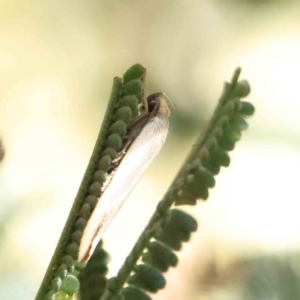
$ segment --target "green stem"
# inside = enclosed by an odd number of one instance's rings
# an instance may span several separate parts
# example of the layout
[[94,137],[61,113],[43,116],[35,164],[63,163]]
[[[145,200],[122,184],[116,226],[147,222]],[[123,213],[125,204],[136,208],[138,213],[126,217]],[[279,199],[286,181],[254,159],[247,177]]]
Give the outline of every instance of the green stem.
[[229,85],[226,81],[224,88],[223,93],[213,114],[205,129],[203,130],[188,156],[186,160],[181,168],[177,174],[177,175],[171,185],[171,189],[179,177],[181,177],[181,176],[185,169],[185,166],[194,160],[198,152],[203,146],[207,140],[208,137],[211,131],[213,130],[215,123],[219,116],[219,114],[222,108],[227,101],[231,99],[231,93],[235,88],[238,81],[239,76],[241,72],[241,68],[237,68],[234,73],[230,84]]
[[88,189],[92,181],[92,177],[97,167],[97,165],[103,145],[107,135],[108,127],[111,122],[119,95],[119,91],[121,90],[122,83],[121,78],[115,77],[111,94],[105,117],[98,136],[96,142],[94,149],[87,168],[83,178],[69,215],[56,248],[37,294],[35,300],[43,300],[49,289],[53,278],[62,258],[65,254],[66,247],[74,228],[74,224],[78,216],[79,211],[81,208],[87,194]]

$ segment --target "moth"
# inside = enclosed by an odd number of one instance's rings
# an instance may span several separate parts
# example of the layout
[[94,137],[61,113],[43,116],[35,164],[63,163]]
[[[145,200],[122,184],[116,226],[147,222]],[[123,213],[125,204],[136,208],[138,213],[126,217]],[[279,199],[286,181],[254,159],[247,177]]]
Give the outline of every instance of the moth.
[[170,111],[166,101],[166,95],[163,93],[156,93],[147,97],[144,105],[145,109],[129,131],[125,145],[121,155],[118,159],[118,164],[110,179],[106,184],[105,189],[98,202],[83,232],[83,235],[80,243],[78,259],[81,262],[87,262],[104,233],[145,171],[156,155],[157,155],[165,141],[168,132]]

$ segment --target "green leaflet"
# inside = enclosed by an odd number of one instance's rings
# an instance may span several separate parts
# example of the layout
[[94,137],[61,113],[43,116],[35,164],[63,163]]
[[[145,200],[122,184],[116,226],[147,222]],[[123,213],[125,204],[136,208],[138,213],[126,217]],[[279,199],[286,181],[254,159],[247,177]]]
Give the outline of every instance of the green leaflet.
[[237,81],[241,69],[237,69],[234,75],[232,82],[226,84],[223,94],[220,99],[219,104],[212,117],[205,133],[200,139],[195,148],[189,157],[184,169],[178,176],[176,180],[174,189],[175,205],[195,205],[198,199],[206,200],[209,196],[209,188],[214,187],[215,183],[214,176],[219,174],[221,167],[228,167],[230,163],[230,159],[228,152],[233,150],[236,142],[240,140],[242,131],[248,127],[245,117],[252,115],[254,111],[253,105],[247,102],[242,102],[239,98],[246,97],[250,92],[250,87],[247,81],[243,80],[239,82]]

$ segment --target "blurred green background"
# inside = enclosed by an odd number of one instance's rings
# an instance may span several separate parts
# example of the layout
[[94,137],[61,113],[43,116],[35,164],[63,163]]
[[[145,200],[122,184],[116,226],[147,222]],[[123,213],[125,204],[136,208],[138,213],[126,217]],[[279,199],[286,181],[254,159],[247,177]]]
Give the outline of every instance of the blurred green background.
[[[199,220],[200,229],[179,255],[181,264],[167,273],[167,288],[158,293],[154,299],[188,300],[193,299],[241,299],[246,281],[244,272],[255,257],[278,257],[299,251],[300,239],[299,204],[300,132],[300,1],[192,0],[188,1],[160,0],[144,1],[22,0],[0,0],[0,134],[6,153],[0,168],[0,299],[15,299],[30,300],[34,298],[58,239],[86,167],[104,115],[114,76],[121,76],[133,63],[140,63],[147,68],[147,93],[163,91],[171,98],[177,108],[172,110],[170,133],[160,154],[151,166],[104,237],[106,249],[111,253],[110,275],[114,275],[155,208],[216,105],[225,80],[229,81],[235,68],[242,66],[242,77],[249,80],[252,90],[248,98],[256,107],[256,113],[249,121],[250,127],[231,155],[232,165],[217,176],[217,185],[211,192],[209,201],[188,210]],[[268,266],[262,281],[273,281]],[[300,299],[296,291],[289,297],[277,299]],[[290,270],[295,276],[300,273],[298,268]],[[248,299],[259,299],[246,291]],[[275,299],[265,295],[262,299]]]

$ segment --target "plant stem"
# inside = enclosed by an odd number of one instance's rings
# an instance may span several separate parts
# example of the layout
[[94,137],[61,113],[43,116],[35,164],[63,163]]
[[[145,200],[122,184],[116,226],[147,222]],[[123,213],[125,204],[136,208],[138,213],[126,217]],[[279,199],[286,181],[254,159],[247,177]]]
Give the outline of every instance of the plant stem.
[[77,194],[67,220],[54,253],[37,294],[35,300],[43,300],[51,284],[52,280],[64,254],[65,254],[65,249],[68,242],[73,231],[74,224],[87,194],[88,189],[92,181],[92,177],[97,167],[100,155],[107,133],[108,127],[111,122],[119,95],[119,91],[121,90],[122,83],[121,78],[115,77],[111,94],[106,113],[91,157]]

